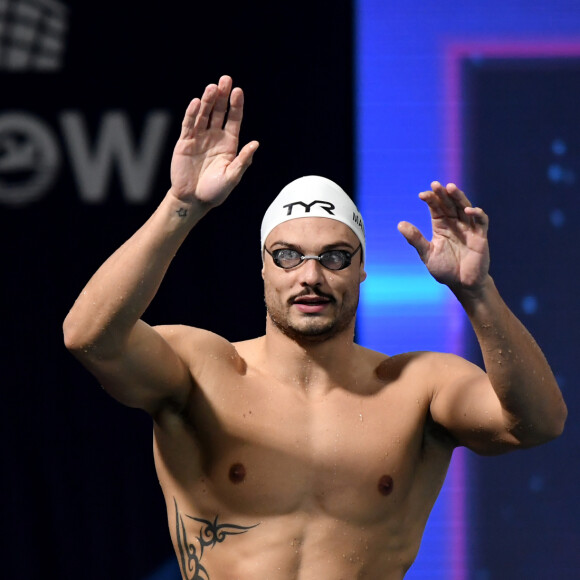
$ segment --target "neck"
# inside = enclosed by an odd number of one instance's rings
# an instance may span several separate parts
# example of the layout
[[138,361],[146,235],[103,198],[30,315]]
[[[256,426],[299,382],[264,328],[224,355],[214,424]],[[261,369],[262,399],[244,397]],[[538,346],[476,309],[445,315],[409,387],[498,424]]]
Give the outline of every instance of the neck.
[[324,337],[311,337],[289,336],[280,330],[268,317],[266,327],[266,334],[264,338],[264,366],[268,368],[270,374],[283,383],[295,385],[306,392],[312,393],[317,392],[321,393],[326,392],[337,384],[344,384],[345,380],[353,374],[354,362],[358,347],[354,342],[354,322],[343,331],[325,340]]

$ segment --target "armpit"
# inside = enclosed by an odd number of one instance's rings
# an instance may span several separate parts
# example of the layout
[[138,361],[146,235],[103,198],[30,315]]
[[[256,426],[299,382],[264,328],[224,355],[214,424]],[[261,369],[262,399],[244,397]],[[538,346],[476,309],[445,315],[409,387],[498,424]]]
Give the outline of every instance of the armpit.
[[434,421],[433,417],[428,412],[425,424],[422,448],[423,454],[427,451],[430,445],[436,444],[441,446],[442,445],[449,448],[454,448],[459,446],[459,443],[455,437],[442,425]]

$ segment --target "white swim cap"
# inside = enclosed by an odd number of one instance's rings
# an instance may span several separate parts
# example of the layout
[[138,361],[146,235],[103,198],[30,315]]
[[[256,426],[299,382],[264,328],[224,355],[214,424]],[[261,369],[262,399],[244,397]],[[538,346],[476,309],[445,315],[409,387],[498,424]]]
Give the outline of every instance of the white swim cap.
[[263,250],[267,236],[277,225],[290,220],[311,217],[320,217],[337,220],[345,224],[356,234],[362,246],[363,257],[366,257],[364,225],[361,214],[349,196],[334,182],[326,178],[318,176],[306,176],[295,180],[282,189],[265,213],[261,227],[261,249]]

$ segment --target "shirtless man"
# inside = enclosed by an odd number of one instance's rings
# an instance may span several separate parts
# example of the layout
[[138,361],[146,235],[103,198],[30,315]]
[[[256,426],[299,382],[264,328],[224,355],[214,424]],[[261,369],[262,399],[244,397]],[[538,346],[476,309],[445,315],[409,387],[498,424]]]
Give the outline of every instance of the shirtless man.
[[189,104],[172,162],[170,190],[148,222],[105,262],[82,292],[64,323],[66,345],[119,402],[146,410],[153,417],[155,463],[166,502],[170,532],[184,579],[297,580],[402,579],[416,556],[427,519],[443,482],[454,448],[461,445],[486,456],[541,444],[561,434],[567,410],[548,364],[534,340],[501,299],[488,272],[487,217],[453,185],[432,184],[432,190],[419,194],[433,217],[433,239],[429,243],[413,225],[402,221],[398,229],[417,250],[433,277],[450,287],[468,314],[481,346],[487,372],[454,355],[426,352],[408,353],[390,357],[353,343],[359,285],[365,278],[364,228],[356,208],[338,186],[320,177],[303,178],[289,185],[267,211],[262,227],[263,275],[268,315],[265,336],[233,344],[206,330],[182,326],[148,326],[140,318],[152,300],[175,253],[198,220],[226,199],[250,164],[259,143],[250,142],[237,153],[243,106],[243,93],[226,76]]

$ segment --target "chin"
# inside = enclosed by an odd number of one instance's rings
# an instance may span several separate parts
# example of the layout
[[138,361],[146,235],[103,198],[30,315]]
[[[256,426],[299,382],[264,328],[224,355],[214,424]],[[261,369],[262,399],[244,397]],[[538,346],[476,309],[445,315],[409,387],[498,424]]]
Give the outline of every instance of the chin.
[[265,303],[268,317],[273,326],[285,335],[298,342],[307,343],[320,343],[333,338],[342,333],[347,332],[354,336],[354,321],[358,304],[358,297],[334,308],[330,311],[322,314],[302,315],[292,311],[291,308],[280,305],[278,301],[272,300],[270,294],[265,293]]
[[315,343],[323,342],[332,338],[344,331],[349,326],[350,322],[341,324],[338,320],[323,321],[318,319],[306,320],[302,320],[300,324],[295,324],[287,320],[281,321],[269,313],[270,319],[275,327],[288,337],[298,342]]

